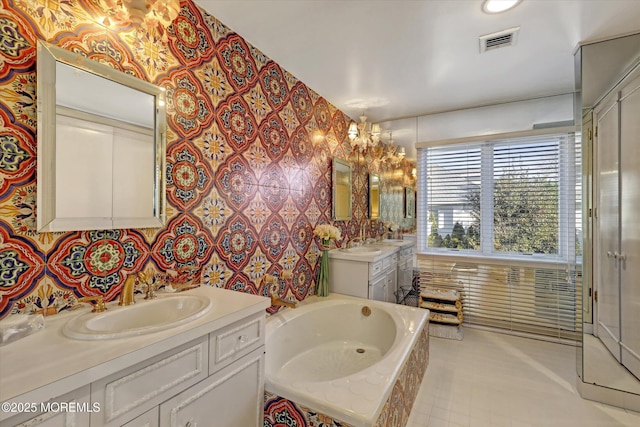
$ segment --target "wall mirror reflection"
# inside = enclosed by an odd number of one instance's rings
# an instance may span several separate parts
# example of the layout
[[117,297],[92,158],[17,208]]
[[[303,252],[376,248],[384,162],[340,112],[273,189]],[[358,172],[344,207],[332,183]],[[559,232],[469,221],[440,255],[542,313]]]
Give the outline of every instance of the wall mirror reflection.
[[[583,167],[586,185],[583,209],[584,226],[583,297],[582,303],[583,331],[582,354],[578,355],[578,368],[583,382],[640,395],[640,289],[637,284],[640,273],[640,264],[631,261],[640,257],[637,213],[640,209],[640,197],[637,174],[626,172],[640,170],[640,155],[637,149],[637,143],[640,132],[637,119],[640,115],[640,33],[609,40],[584,45],[576,52],[577,116],[582,115]],[[598,212],[593,217],[588,212]]]
[[369,219],[379,219],[380,215],[380,190],[381,186],[380,179],[380,175],[375,173],[369,173]]
[[404,189],[405,195],[404,200],[405,198],[405,218],[415,218],[415,213],[416,199],[414,189],[411,187],[405,187]]
[[37,118],[38,122],[37,181],[37,228],[38,232],[159,227],[165,223],[165,190],[164,179],[166,148],[165,136],[166,124],[163,90],[152,84],[47,43],[39,42],[37,61]]
[[341,159],[333,158],[332,171],[333,220],[350,220],[352,215],[352,167],[351,163]]

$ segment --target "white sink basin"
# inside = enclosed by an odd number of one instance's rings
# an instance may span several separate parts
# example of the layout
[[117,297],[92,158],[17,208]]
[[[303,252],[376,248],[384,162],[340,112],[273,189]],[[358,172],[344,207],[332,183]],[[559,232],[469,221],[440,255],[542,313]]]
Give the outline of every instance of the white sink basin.
[[168,329],[187,323],[196,319],[207,313],[210,309],[212,304],[209,298],[197,295],[178,295],[163,297],[149,301],[142,301],[130,306],[122,307],[116,305],[101,313],[86,313],[73,317],[63,327],[63,333],[68,337],[83,340],[99,340],[120,338],[146,334]]
[[381,253],[381,249],[375,248],[360,246],[362,247],[358,247],[348,248],[344,250],[347,252],[362,255],[372,255]]

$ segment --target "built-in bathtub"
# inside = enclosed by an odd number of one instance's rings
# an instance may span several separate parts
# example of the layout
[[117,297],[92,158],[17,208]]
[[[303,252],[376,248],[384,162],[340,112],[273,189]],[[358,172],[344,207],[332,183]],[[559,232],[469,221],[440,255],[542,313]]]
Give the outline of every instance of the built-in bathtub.
[[320,425],[361,426],[404,426],[407,419],[428,363],[428,310],[333,294],[328,297],[310,297],[293,310],[288,309],[269,317],[266,326],[266,347],[265,426],[296,422],[298,426]]

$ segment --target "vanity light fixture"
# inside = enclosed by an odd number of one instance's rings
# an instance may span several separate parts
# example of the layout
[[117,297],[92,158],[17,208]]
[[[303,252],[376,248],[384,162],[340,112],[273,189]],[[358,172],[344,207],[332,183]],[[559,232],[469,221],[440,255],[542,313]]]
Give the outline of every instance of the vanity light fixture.
[[379,123],[374,123],[372,124],[367,122],[367,117],[363,114],[359,117],[360,123],[353,121],[350,123],[348,131],[348,136],[354,148],[358,149],[362,152],[365,152],[368,148],[377,146],[380,140],[381,129]]
[[520,0],[484,0],[482,7],[482,10],[486,13],[490,14],[494,14],[504,12],[513,8],[522,1]]
[[135,28],[143,28],[149,31],[157,29],[162,36],[163,41],[166,41],[166,28],[176,19],[180,12],[180,0],[105,0],[108,15],[104,18],[103,23],[108,26],[113,22],[123,26],[129,23]]

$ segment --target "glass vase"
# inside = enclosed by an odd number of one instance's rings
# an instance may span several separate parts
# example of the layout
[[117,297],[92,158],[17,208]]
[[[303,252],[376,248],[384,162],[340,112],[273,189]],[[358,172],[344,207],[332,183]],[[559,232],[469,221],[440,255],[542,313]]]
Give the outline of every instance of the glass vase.
[[329,295],[329,257],[328,253],[329,249],[329,244],[330,240],[322,239],[322,257],[321,255],[320,265],[316,287],[316,295],[320,296],[325,297]]

